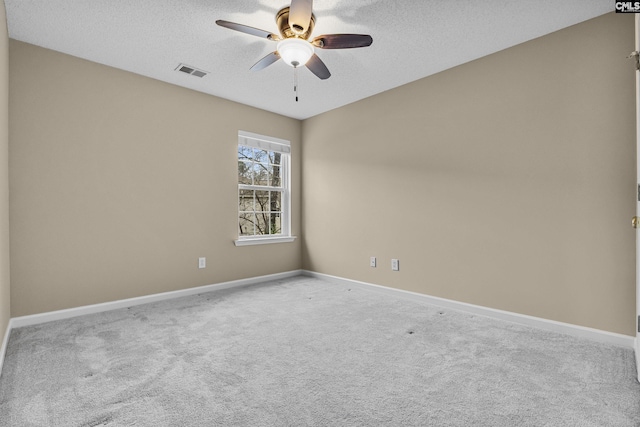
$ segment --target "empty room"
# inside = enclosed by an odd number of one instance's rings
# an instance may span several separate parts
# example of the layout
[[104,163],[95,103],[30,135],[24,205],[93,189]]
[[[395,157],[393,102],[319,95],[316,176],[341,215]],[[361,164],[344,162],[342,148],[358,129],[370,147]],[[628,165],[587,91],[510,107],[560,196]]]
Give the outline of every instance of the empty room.
[[639,344],[636,231],[640,223],[637,137],[639,63],[636,1],[572,0],[459,2],[355,0],[209,1],[3,0],[0,7],[0,426],[640,426]]

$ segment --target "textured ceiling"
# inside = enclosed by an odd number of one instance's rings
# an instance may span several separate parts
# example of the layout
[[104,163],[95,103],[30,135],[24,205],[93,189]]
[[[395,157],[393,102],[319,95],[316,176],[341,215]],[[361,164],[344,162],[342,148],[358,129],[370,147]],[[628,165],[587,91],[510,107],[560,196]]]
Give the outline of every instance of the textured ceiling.
[[[428,0],[314,0],[316,23],[312,36],[336,33],[359,33],[372,35],[374,41],[371,47],[342,50],[315,50],[333,74],[328,80],[320,80],[305,68],[299,71],[299,102],[295,102],[293,90],[293,69],[280,61],[261,71],[248,71],[253,64],[276,48],[276,43],[217,26],[214,21],[223,19],[278,33],[275,22],[276,11],[290,4],[284,0],[5,0],[10,38],[22,41],[298,119],[304,119],[353,102],[614,10],[613,0],[460,0],[456,1]],[[201,78],[174,71],[181,62],[211,73]]]

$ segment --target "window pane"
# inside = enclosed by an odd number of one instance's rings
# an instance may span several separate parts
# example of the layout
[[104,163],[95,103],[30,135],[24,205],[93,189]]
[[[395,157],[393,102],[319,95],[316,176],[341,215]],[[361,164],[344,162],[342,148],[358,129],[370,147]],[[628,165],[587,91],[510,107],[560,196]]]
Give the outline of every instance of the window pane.
[[238,159],[240,159],[253,160],[254,156],[253,155],[253,148],[239,145],[241,146],[238,146]]
[[254,180],[253,185],[259,185],[268,186],[268,177],[269,179],[268,168],[266,164],[255,163],[253,166]]
[[252,163],[238,160],[238,180],[240,184],[245,184],[252,185]]
[[255,191],[256,201],[255,206],[255,210],[258,211],[267,211],[267,213],[270,209],[269,196],[269,191]]
[[262,235],[265,234],[269,234],[268,224],[269,222],[269,213],[267,212],[259,212],[261,213],[256,213],[256,224],[255,222],[256,229],[256,233],[254,234],[258,234]]
[[251,190],[239,190],[239,211],[250,211],[250,212],[254,211],[254,192]]
[[239,229],[240,236],[250,236],[255,234],[255,226],[254,228],[255,220],[255,215],[252,213],[240,213],[239,220]]
[[269,152],[269,163],[275,165],[281,165],[281,153],[275,152]]
[[269,159],[269,154],[267,151],[259,149],[254,149],[254,160],[257,162],[268,163]]
[[275,212],[280,212],[282,209],[282,193],[277,191],[274,191],[270,192],[270,211]]
[[281,214],[279,213],[271,213],[270,220],[270,234],[281,234]]
[[269,178],[270,182],[269,185],[275,187],[281,187],[281,166],[271,165],[269,167]]

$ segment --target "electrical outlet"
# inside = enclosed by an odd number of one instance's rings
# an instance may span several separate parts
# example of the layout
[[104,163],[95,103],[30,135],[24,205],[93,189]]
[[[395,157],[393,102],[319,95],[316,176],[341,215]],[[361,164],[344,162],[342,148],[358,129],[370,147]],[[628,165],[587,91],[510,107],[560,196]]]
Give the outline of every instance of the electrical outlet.
[[399,271],[399,260],[397,259],[392,259],[391,262],[391,269],[394,271]]
[[376,257],[370,257],[370,267],[371,267],[375,268],[376,266]]
[[198,268],[200,269],[202,269],[206,268],[206,257],[200,257],[198,260]]

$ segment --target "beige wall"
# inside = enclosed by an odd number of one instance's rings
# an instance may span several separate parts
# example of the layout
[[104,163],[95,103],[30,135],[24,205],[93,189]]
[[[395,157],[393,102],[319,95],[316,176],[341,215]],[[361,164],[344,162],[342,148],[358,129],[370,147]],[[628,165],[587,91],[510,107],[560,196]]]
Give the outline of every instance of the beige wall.
[[8,123],[9,107],[8,103],[9,91],[9,43],[6,20],[6,14],[4,2],[0,2],[0,346],[3,341],[10,317],[10,293],[9,252],[9,210],[8,181],[9,177],[8,166]]
[[[633,336],[635,323],[634,234],[629,222],[635,211],[634,71],[626,57],[634,48],[633,17],[612,13],[327,113],[303,122],[303,267],[310,270]],[[390,271],[390,258],[400,259],[400,272]],[[369,268],[369,256],[378,256],[379,268]]]
[[[10,177],[12,252],[11,315],[18,316],[299,269],[301,265],[301,242],[236,248],[232,242],[237,236],[237,177],[236,154],[238,129],[290,140],[292,144],[293,168],[293,234],[300,234],[300,150],[301,122],[34,46],[10,40]],[[197,269],[197,258],[207,256],[207,269]]]
[[[634,330],[634,235],[628,224],[634,211],[635,171],[633,70],[626,57],[633,48],[633,19],[629,16],[610,14],[305,121],[297,121],[15,41],[10,42],[11,307],[13,317],[301,268],[591,327],[632,335]],[[301,243],[236,248],[236,187],[235,144],[238,129],[292,140],[294,153],[294,200],[300,200],[302,178],[303,206],[293,203],[293,232],[304,236]],[[3,318],[6,323],[8,290],[0,278]],[[390,272],[390,258],[400,258],[401,272]],[[207,256],[208,269],[197,270],[198,256]],[[368,268],[369,256],[378,256],[379,268]]]

